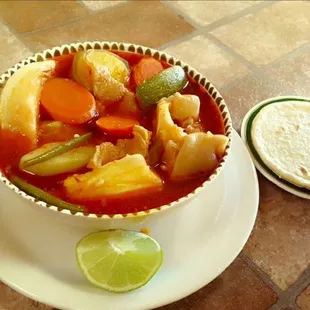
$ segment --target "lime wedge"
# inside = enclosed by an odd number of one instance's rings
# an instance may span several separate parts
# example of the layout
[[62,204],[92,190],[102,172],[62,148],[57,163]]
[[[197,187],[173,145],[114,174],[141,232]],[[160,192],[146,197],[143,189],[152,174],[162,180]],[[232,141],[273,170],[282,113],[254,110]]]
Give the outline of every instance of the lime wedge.
[[162,263],[163,254],[160,246],[157,241],[145,234],[133,231],[114,230],[91,233],[79,241],[76,247],[76,256],[79,267],[87,279],[96,286],[108,291],[120,293],[130,291],[138,288],[148,283],[158,270]]

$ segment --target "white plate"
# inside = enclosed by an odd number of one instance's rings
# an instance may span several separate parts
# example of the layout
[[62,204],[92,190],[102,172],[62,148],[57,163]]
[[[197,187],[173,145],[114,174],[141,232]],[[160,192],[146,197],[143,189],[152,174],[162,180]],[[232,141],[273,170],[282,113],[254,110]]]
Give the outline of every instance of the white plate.
[[54,221],[31,208],[21,208],[19,199],[5,189],[1,192],[0,212],[0,230],[1,242],[0,277],[2,281],[21,293],[35,300],[60,309],[88,310],[151,309],[176,301],[194,292],[213,280],[227,268],[240,252],[248,238],[253,227],[257,213],[259,196],[256,172],[249,155],[239,136],[234,131],[232,152],[224,170],[210,186],[187,206],[170,216],[162,217],[161,222],[147,223],[152,236],[161,243],[164,251],[164,260],[163,265],[153,279],[143,288],[122,295],[109,293],[96,288],[87,282],[81,274],[75,261],[74,249],[77,242],[86,234],[94,230],[70,227]]
[[305,101],[310,103],[310,98],[301,97],[297,96],[280,96],[278,97],[270,98],[261,102],[257,104],[251,109],[248,112],[245,116],[242,123],[241,130],[241,134],[242,138],[246,145],[251,156],[255,166],[259,171],[263,175],[270,181],[290,193],[295,195],[306,199],[310,199],[310,190],[305,189],[298,187],[279,177],[265,165],[258,154],[253,146],[251,146],[250,138],[248,132],[250,132],[251,127],[251,121],[253,121],[256,111],[258,114],[260,109],[267,105],[279,102],[290,101]]

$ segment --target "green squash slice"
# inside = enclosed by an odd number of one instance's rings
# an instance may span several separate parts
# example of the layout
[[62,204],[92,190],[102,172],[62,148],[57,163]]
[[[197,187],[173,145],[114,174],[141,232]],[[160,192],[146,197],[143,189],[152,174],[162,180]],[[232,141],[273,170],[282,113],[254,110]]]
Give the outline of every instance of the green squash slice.
[[180,91],[184,88],[188,81],[185,71],[179,66],[174,66],[162,71],[156,75],[152,78],[146,81],[136,88],[136,94],[141,107],[149,106],[157,103],[161,98],[168,97],[175,93]]

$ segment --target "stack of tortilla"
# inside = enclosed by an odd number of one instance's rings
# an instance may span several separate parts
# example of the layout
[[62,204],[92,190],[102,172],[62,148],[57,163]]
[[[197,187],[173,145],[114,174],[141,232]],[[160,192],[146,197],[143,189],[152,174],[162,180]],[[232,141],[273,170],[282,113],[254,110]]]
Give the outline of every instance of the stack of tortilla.
[[253,144],[258,154],[266,166],[271,170],[279,177],[299,187],[309,189],[310,191],[310,103],[301,101],[287,101],[270,104],[264,107],[253,120],[251,135]]

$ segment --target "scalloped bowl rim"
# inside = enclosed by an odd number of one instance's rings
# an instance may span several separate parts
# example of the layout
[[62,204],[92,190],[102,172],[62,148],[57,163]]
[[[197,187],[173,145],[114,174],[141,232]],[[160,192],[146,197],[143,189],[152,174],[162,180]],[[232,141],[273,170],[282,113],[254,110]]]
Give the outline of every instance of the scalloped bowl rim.
[[209,80],[196,70],[184,62],[164,52],[137,44],[125,43],[109,41],[87,41],[83,42],[71,43],[58,46],[42,51],[22,60],[0,75],[0,89],[4,86],[7,80],[20,68],[30,63],[35,62],[42,61],[52,57],[59,56],[89,49],[112,50],[128,52],[132,52],[144,55],[149,55],[173,65],[180,65],[184,70],[190,76],[204,88],[220,109],[221,115],[223,119],[225,130],[225,134],[229,139],[224,155],[217,167],[205,182],[189,194],[178,199],[168,204],[163,205],[159,207],[134,213],[118,214],[113,215],[77,212],[76,213],[68,210],[59,208],[56,206],[46,203],[27,194],[12,183],[0,172],[0,181],[13,191],[27,200],[32,202],[39,206],[61,214],[72,216],[77,216],[85,218],[108,219],[121,219],[142,217],[172,208],[189,200],[200,192],[217,177],[227,161],[228,156],[230,152],[232,139],[232,124],[230,115],[226,103],[217,90]]

